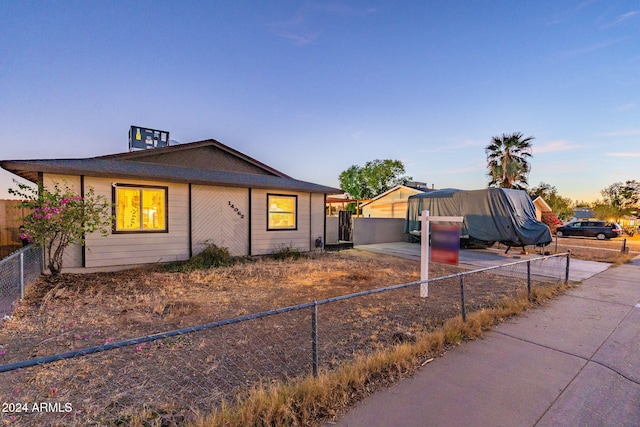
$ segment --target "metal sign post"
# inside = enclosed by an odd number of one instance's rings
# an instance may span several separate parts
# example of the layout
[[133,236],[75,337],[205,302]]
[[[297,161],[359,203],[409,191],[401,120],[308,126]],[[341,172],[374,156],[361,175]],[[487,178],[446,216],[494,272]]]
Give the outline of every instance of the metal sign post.
[[424,210],[419,218],[421,221],[421,274],[420,297],[428,297],[429,262],[430,257],[429,254],[429,248],[430,244],[429,239],[430,234],[429,225],[430,221],[441,222],[463,222],[463,216],[429,216],[429,210]]

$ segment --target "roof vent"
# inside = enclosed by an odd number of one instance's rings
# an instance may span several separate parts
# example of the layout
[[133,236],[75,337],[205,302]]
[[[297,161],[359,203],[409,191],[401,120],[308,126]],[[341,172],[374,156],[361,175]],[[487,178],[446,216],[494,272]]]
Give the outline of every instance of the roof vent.
[[147,149],[168,146],[170,143],[169,132],[165,131],[157,130],[136,126],[131,126],[129,132],[129,151],[133,151],[135,149]]

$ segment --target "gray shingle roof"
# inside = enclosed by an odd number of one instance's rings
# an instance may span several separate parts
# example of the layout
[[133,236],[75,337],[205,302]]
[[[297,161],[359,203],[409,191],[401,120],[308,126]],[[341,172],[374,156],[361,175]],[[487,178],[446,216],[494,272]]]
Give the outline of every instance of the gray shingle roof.
[[38,172],[72,175],[155,180],[172,182],[249,188],[272,189],[309,192],[314,193],[339,194],[341,190],[335,188],[298,180],[287,177],[210,170],[126,160],[118,160],[98,157],[82,159],[16,160],[0,161],[0,167],[33,182],[37,182]]

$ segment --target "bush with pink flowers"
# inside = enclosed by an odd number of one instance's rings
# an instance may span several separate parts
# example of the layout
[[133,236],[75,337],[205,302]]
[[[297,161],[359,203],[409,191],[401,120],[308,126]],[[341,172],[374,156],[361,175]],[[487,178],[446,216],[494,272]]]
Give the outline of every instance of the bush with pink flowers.
[[9,189],[10,193],[23,199],[22,207],[29,209],[30,213],[23,218],[20,237],[44,248],[46,264],[52,275],[58,275],[61,271],[64,251],[70,244],[84,244],[85,236],[90,233],[98,232],[104,236],[108,235],[112,223],[111,204],[102,196],[96,195],[93,189],[89,188],[83,196],[78,195],[65,182],[63,186],[56,182],[51,189],[41,187],[37,190],[27,185],[17,183],[18,189]]

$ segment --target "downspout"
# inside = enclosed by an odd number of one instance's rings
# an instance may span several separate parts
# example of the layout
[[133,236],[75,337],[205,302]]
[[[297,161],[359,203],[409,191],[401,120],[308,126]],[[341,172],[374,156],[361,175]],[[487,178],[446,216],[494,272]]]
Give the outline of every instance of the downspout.
[[[82,268],[86,268],[86,235],[83,231],[83,235],[82,237],[83,243],[81,247],[81,264]],[[84,175],[80,175],[80,195],[83,201],[84,201],[85,193],[85,177]]]
[[326,210],[327,202],[327,193],[324,193],[324,202],[323,207],[324,205],[323,222],[323,234],[322,251],[324,251],[326,239],[327,227],[327,222],[326,224],[327,216]]
[[193,210],[192,201],[192,183],[189,183],[188,188],[188,202],[189,208],[188,223],[189,231],[188,238],[189,254],[189,258],[193,258],[193,237],[192,214]]
[[248,187],[248,256],[252,256],[252,189]]
[[309,195],[309,241],[308,239],[309,245],[309,252],[311,252],[315,247],[315,246],[312,234],[313,226],[312,205],[312,201],[313,193],[310,192]]

